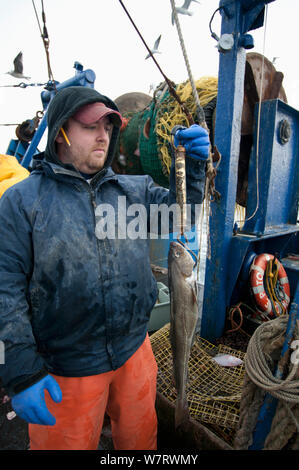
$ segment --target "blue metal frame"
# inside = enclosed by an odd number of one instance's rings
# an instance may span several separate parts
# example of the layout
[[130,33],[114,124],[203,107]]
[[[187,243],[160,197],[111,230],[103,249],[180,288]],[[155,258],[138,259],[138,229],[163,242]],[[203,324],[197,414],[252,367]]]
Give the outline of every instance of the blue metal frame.
[[[261,27],[265,1],[248,1],[236,0],[235,2],[221,1],[222,25],[221,34],[233,34],[234,44],[231,50],[220,54],[215,134],[215,143],[222,157],[216,177],[216,188],[221,196],[219,200],[211,203],[210,230],[211,256],[206,263],[204,299],[201,326],[201,336],[212,342],[223,334],[228,306],[232,306],[232,297],[241,292],[240,286],[243,278],[248,274],[248,268],[255,254],[265,252],[278,252],[280,257],[284,257],[292,245],[293,252],[298,253],[299,241],[298,228],[296,224],[298,205],[298,168],[299,112],[276,99],[263,103],[261,108],[259,158],[260,200],[257,212],[245,225],[242,231],[236,229],[234,221],[241,128],[246,52],[245,48],[239,44],[252,44],[249,40],[244,41],[244,37],[248,37],[246,27]],[[250,218],[256,208],[255,151],[254,146],[250,160],[248,200],[246,217]],[[285,120],[289,123],[290,139],[285,143],[281,143],[279,135],[281,122]]]
[[16,140],[12,140],[9,145],[7,152],[7,154],[16,156],[23,167],[28,168],[34,155],[37,151],[37,147],[47,127],[47,109],[49,104],[55,93],[61,89],[71,86],[83,86],[93,88],[96,76],[93,70],[88,69],[84,71],[82,65],[76,62],[74,66],[76,73],[73,77],[62,83],[55,83],[56,91],[52,82],[49,82],[46,87],[47,90],[41,93],[41,98],[44,110],[44,114],[35,133],[30,145]]
[[[259,198],[259,206],[254,216],[247,221],[242,231],[256,234],[275,233],[287,230],[294,230],[297,220],[297,205],[299,193],[298,185],[299,167],[299,112],[279,100],[272,100],[263,103],[261,109],[261,116],[260,127],[262,131],[259,141],[260,153],[258,161],[258,172],[263,178],[258,184]],[[247,217],[255,212],[257,201],[256,186],[256,146],[255,144],[251,157],[249,177],[251,184],[248,189]]]
[[[221,194],[220,200],[218,200],[211,205],[210,230],[211,242],[211,259],[207,259],[206,266],[204,301],[201,328],[201,335],[211,341],[222,335],[225,323],[225,309],[228,303],[227,292],[227,275],[230,263],[229,256],[229,250],[233,232],[239,155],[241,131],[241,118],[243,106],[244,80],[246,57],[246,50],[239,45],[241,36],[245,33],[244,28],[244,12],[240,1],[230,2],[220,1],[222,20],[221,35],[228,34],[234,36],[234,44],[231,50],[220,54],[215,133],[215,143],[222,157],[217,173],[216,188]],[[250,10],[250,19],[246,22],[253,24],[254,20]]]
[[[251,0],[237,0],[233,3],[228,0],[220,2],[222,17],[222,34],[233,34],[234,44],[231,50],[224,52],[220,48],[219,79],[216,118],[215,143],[222,156],[216,179],[216,188],[221,198],[211,204],[210,228],[211,256],[206,262],[205,284],[202,319],[200,335],[211,342],[223,335],[228,307],[240,301],[244,286],[248,290],[248,280],[249,268],[256,254],[268,252],[277,254],[287,271],[291,288],[291,305],[289,311],[289,320],[281,356],[281,360],[288,352],[293,336],[295,322],[299,317],[299,264],[284,257],[289,253],[299,254],[299,227],[297,223],[299,191],[298,185],[299,167],[299,112],[279,100],[264,101],[261,106],[258,160],[256,156],[257,124],[254,130],[254,144],[251,155],[248,182],[248,199],[246,211],[246,222],[241,231],[234,223],[236,196],[245,67],[245,46],[253,43],[247,36],[247,30],[261,26],[263,22],[263,9],[267,1]],[[262,449],[276,410],[277,399],[267,394],[260,411],[250,450]],[[258,164],[259,186],[258,184],[259,203],[257,204],[256,164]],[[284,378],[278,362],[276,377]]]

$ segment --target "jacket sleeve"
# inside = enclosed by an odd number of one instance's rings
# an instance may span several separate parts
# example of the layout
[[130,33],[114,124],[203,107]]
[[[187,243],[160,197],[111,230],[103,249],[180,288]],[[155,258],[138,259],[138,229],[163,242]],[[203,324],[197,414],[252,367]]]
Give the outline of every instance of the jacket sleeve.
[[[147,200],[149,204],[148,209],[149,213],[148,220],[150,223],[149,232],[156,232],[156,226],[159,234],[175,231],[179,229],[177,222],[174,218],[175,210],[179,209],[175,208],[176,200],[176,187],[175,164],[174,157],[172,159],[169,182],[169,190],[155,185],[150,177],[147,190],[148,194]],[[204,197],[205,187],[205,179],[206,161],[198,161],[186,156],[186,190],[187,216],[187,230],[190,230],[193,225],[196,224]],[[169,217],[169,230],[166,218],[167,213]]]
[[21,207],[21,194],[13,188],[7,190],[0,200],[0,237],[1,241],[0,248],[0,339],[4,352],[4,356],[0,362],[0,376],[7,393],[12,396],[31,385],[47,373],[44,368],[43,360],[37,351],[35,341],[30,322],[30,311],[27,297],[33,261],[31,229],[31,224],[26,212]]

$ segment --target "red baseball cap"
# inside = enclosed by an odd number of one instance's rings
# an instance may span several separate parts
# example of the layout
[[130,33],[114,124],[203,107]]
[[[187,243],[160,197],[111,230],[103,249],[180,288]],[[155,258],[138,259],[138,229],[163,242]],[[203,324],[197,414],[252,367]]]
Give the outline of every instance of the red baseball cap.
[[90,124],[96,122],[104,117],[109,115],[112,123],[117,127],[121,127],[122,123],[122,117],[120,113],[110,108],[106,107],[104,103],[100,102],[91,103],[83,106],[73,115],[73,118],[83,124],[89,125]]

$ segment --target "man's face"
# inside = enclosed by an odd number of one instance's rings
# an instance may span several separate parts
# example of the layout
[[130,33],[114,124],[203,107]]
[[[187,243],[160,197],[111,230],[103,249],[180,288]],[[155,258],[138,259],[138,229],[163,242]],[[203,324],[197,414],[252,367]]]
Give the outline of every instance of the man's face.
[[70,145],[67,144],[60,131],[56,139],[58,156],[63,163],[71,163],[77,170],[88,174],[92,174],[102,169],[106,160],[113,125],[112,125],[108,117],[106,116],[101,119],[91,124],[84,124],[72,118],[68,119],[65,129]]

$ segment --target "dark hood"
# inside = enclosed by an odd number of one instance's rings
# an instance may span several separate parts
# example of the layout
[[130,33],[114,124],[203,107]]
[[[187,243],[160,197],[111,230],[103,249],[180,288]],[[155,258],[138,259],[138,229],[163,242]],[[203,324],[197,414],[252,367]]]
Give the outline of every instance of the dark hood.
[[[44,154],[45,160],[62,166],[68,169],[75,169],[71,164],[65,164],[60,161],[56,152],[55,140],[60,129],[69,118],[74,115],[75,112],[84,105],[95,102],[102,102],[108,107],[117,111],[119,111],[115,103],[107,97],[101,94],[94,89],[81,86],[72,86],[59,91],[51,101],[47,111],[48,136],[47,145]],[[105,169],[111,165],[115,151],[120,129],[114,126],[112,132],[111,138],[106,161],[104,167]]]

